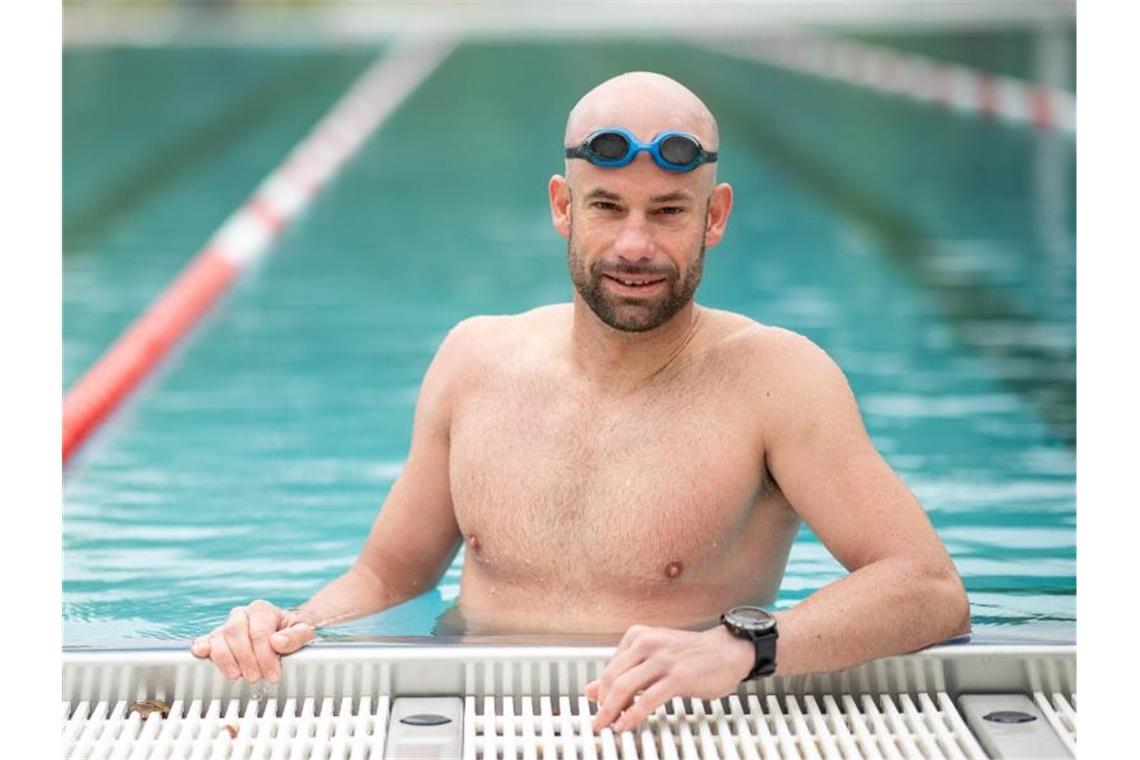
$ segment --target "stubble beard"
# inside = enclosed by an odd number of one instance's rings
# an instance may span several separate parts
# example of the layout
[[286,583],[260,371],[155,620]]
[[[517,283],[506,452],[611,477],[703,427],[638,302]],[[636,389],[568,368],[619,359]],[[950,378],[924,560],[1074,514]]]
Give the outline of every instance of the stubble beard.
[[610,274],[649,274],[666,277],[665,293],[651,301],[644,299],[626,299],[608,292],[603,284],[602,259],[597,260],[587,269],[574,245],[572,224],[567,251],[568,264],[573,283],[579,295],[601,321],[612,328],[625,332],[644,332],[652,330],[667,322],[692,301],[701,280],[705,255],[703,240],[696,260],[686,273],[684,280],[679,280],[677,270],[673,267],[618,266],[610,269]]

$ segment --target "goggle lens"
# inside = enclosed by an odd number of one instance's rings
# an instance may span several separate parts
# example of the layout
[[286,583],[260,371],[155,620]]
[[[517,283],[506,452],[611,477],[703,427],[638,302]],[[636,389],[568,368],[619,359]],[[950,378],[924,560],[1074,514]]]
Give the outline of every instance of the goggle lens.
[[592,139],[589,144],[591,151],[600,158],[608,161],[623,158],[629,151],[629,142],[623,135],[613,132],[603,132]]
[[679,135],[673,135],[666,138],[659,146],[660,155],[669,163],[679,166],[686,166],[691,164],[696,160],[700,147],[689,138]]

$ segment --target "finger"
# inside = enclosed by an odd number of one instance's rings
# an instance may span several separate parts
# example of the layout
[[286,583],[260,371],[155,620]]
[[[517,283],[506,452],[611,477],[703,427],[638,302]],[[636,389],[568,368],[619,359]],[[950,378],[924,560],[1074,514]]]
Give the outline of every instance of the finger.
[[223,636],[237,662],[242,674],[248,682],[252,683],[261,679],[261,673],[254,655],[250,637],[248,616],[244,607],[237,607],[231,613],[229,619],[223,627]]
[[615,723],[613,729],[616,732],[626,731],[637,727],[665,703],[677,695],[678,690],[673,679],[666,677],[657,681],[640,695],[633,706],[629,707]]
[[279,680],[280,670],[279,657],[270,644],[270,637],[277,629],[281,614],[279,609],[262,599],[249,604],[248,613],[250,641],[255,659],[262,675],[272,682]]
[[627,629],[615,651],[615,655],[628,647],[635,641],[650,630],[649,626],[637,624],[631,626]]
[[661,677],[666,670],[661,664],[652,660],[647,660],[619,677],[614,683],[613,687],[603,702],[599,703],[599,710],[594,719],[593,726],[596,731],[616,720],[623,710],[631,706],[636,693],[647,688]]
[[635,634],[627,634],[627,640],[623,638],[623,644],[607,664],[598,680],[597,701],[601,706],[610,700],[609,693],[614,682],[624,673],[638,665],[648,657],[652,644],[647,635],[648,629],[642,626],[634,626],[631,631],[635,628],[642,629]]
[[597,702],[599,684],[597,680],[595,680],[587,684],[585,688],[585,695],[589,701]]
[[227,679],[234,679],[240,677],[241,671],[236,660],[231,653],[220,628],[211,635],[209,644],[210,648],[210,658]]
[[297,623],[272,635],[269,641],[274,651],[280,654],[286,654],[296,651],[315,637],[315,629],[309,623]]
[[207,658],[210,654],[209,638],[208,635],[195,639],[190,648],[193,655],[199,658]]

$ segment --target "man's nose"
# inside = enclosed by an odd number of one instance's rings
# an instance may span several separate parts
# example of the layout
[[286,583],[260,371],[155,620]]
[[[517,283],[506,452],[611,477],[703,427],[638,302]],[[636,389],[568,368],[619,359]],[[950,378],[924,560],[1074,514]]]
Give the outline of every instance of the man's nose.
[[622,258],[631,261],[636,261],[652,257],[654,249],[654,242],[645,219],[641,214],[632,213],[627,215],[622,228],[614,245],[614,252]]

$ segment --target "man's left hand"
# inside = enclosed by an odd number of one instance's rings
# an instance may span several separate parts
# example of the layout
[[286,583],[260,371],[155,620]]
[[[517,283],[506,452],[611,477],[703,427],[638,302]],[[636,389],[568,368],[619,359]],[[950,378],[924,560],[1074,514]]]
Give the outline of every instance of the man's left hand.
[[734,636],[722,626],[699,632],[636,625],[629,628],[599,679],[586,685],[586,697],[600,705],[592,729],[597,732],[612,722],[614,731],[629,730],[639,725],[660,706],[676,696],[715,700],[734,692],[753,667],[756,652],[751,642]]

